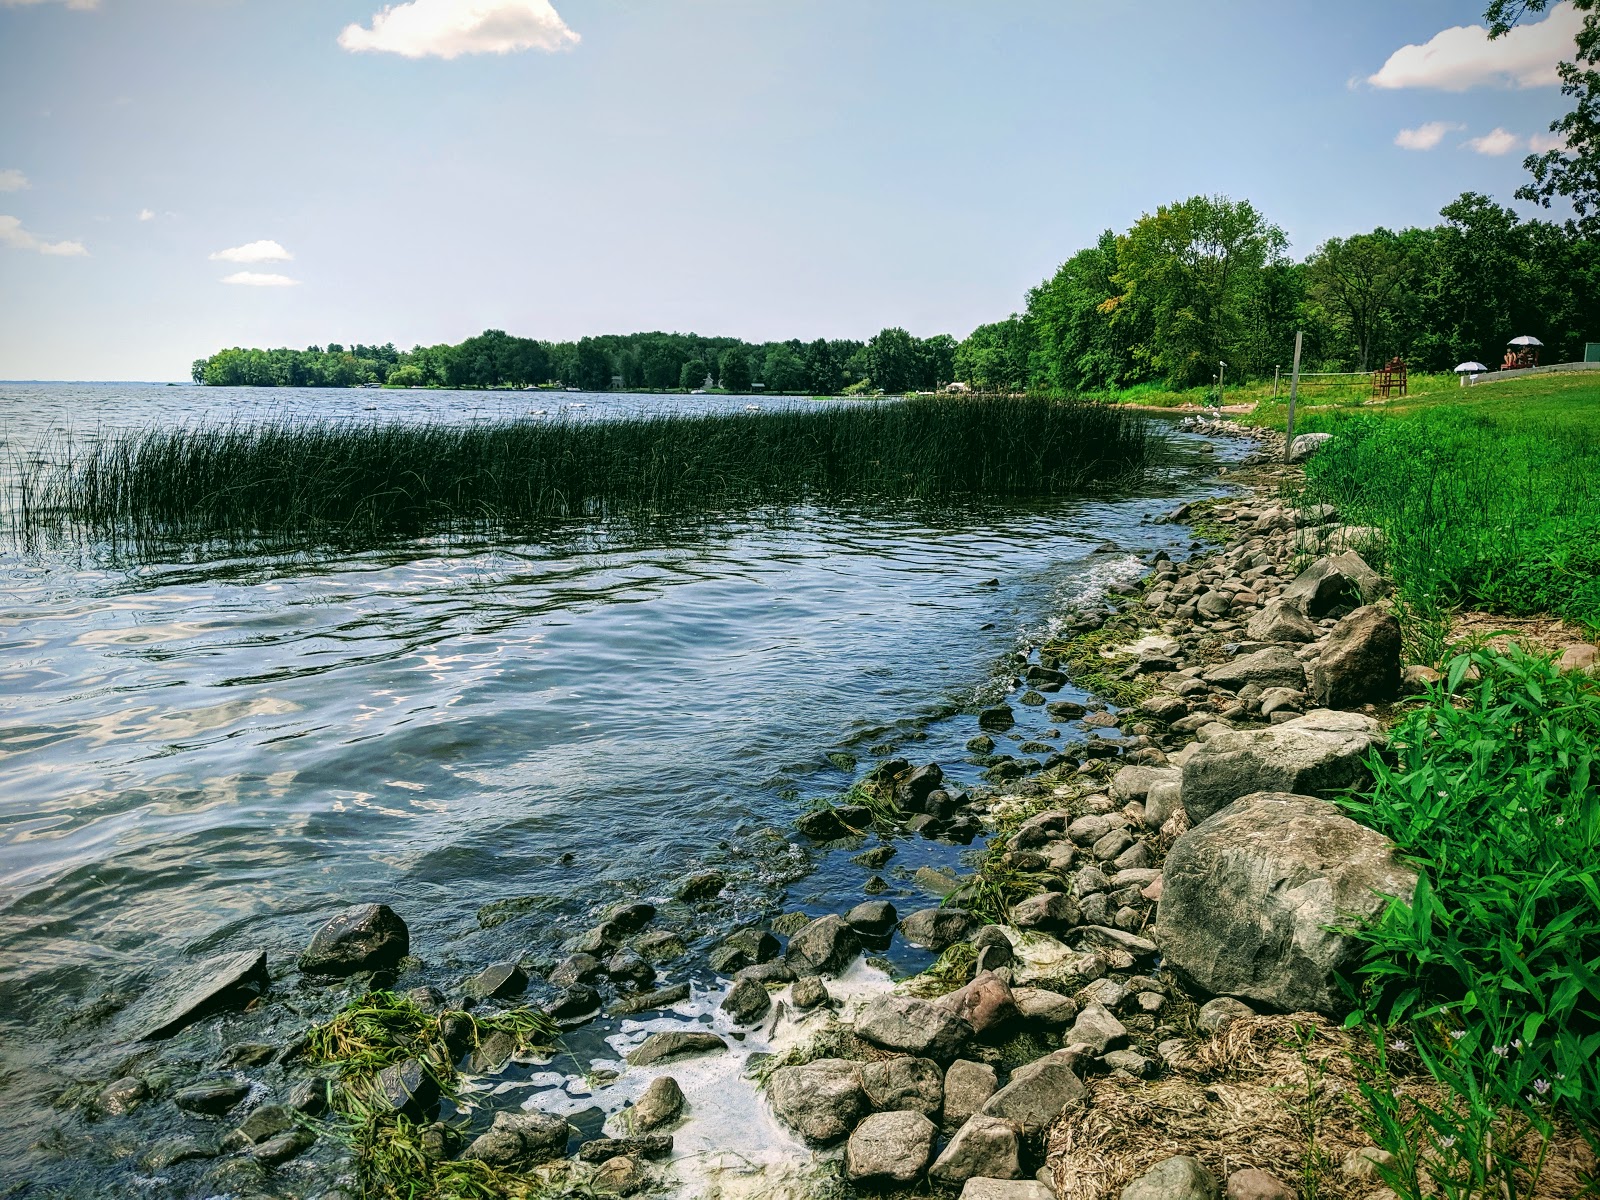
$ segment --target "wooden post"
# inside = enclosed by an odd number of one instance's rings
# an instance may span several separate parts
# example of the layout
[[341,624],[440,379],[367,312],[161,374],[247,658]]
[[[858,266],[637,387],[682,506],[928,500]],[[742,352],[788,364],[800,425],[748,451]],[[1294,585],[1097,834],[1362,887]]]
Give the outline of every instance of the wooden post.
[[1294,423],[1300,371],[1303,331],[1297,331],[1296,337],[1287,415],[1285,462],[1292,462],[1292,446],[1294,438]]
[[1272,396],[1275,404],[1279,396],[1279,384],[1281,369],[1281,365],[1275,365],[1274,392]]

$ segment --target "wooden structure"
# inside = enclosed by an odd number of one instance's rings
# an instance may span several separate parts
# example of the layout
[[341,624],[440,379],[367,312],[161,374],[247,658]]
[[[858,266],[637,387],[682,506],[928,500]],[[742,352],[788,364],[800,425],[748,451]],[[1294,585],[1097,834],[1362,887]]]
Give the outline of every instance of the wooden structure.
[[1405,397],[1408,393],[1408,376],[1406,363],[1400,357],[1395,357],[1374,372],[1372,378],[1372,397],[1387,400],[1395,396]]

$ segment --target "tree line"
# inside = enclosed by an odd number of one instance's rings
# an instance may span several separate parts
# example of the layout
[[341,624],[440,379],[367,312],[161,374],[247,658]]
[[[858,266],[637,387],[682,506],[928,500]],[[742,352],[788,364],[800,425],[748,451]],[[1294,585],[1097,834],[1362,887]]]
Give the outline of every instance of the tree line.
[[1248,202],[1201,195],[1160,207],[1120,234],[1108,230],[1027,293],[1023,311],[979,328],[961,342],[946,334],[921,339],[894,327],[867,339],[766,342],[655,332],[547,342],[491,330],[461,342],[398,351],[393,345],[268,350],[232,348],[193,364],[197,383],[238,386],[351,386],[368,383],[455,387],[569,386],[584,389],[764,391],[821,395],[928,391],[958,380],[982,391],[1100,392],[1154,382],[1178,389],[1207,383],[1224,370],[1229,379],[1269,376],[1287,362],[1297,329],[1305,332],[1305,363],[1310,370],[1368,370],[1398,355],[1417,371],[1447,371],[1465,359],[1497,364],[1509,338],[1527,333],[1546,343],[1546,361],[1581,359],[1586,340],[1600,340],[1600,241],[1587,239],[1578,224],[1524,219],[1484,195],[1467,192],[1444,208],[1438,225],[1394,231],[1383,228],[1326,241],[1300,262],[1288,256],[1286,233]]

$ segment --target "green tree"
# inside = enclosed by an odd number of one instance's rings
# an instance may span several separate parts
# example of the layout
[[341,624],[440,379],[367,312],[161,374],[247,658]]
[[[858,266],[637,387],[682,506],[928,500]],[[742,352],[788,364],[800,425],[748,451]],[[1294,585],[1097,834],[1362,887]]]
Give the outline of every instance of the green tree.
[[679,380],[679,387],[685,390],[695,390],[703,388],[710,373],[710,367],[703,358],[694,358],[685,363],[681,369]]
[[1397,294],[1410,276],[1410,264],[1397,236],[1381,226],[1371,233],[1327,240],[1305,263],[1309,293],[1332,317],[1334,323],[1346,331],[1356,348],[1356,370],[1368,370],[1374,343],[1390,319]]
[[585,391],[601,391],[610,389],[614,370],[611,356],[596,339],[586,337],[578,341],[573,380],[576,386]]
[[803,387],[815,395],[832,395],[837,393],[841,386],[842,365],[835,353],[833,345],[824,339],[819,338],[808,345],[804,351],[805,382]]
[[722,351],[718,365],[719,386],[726,391],[736,393],[746,393],[750,391],[753,381],[749,360],[742,348],[730,347]]
[[1107,229],[1093,247],[1079,251],[1061,265],[1053,276],[1028,293],[1026,319],[1031,331],[1030,382],[1060,393],[1113,389],[1137,381],[1132,347],[1149,335],[1148,312],[1128,303],[1119,275],[1119,238]]
[[791,343],[774,343],[767,350],[762,369],[762,381],[768,390],[783,392],[798,392],[806,389],[807,373],[800,343],[796,341]]
[[915,339],[904,328],[892,327],[881,331],[868,342],[866,348],[867,373],[874,385],[888,394],[901,394],[914,387],[920,367]]
[[1024,389],[1028,383],[1029,362],[1032,349],[1032,331],[1028,318],[1012,314],[1007,320],[978,326],[958,347],[954,354],[953,377],[981,391],[1011,392]]

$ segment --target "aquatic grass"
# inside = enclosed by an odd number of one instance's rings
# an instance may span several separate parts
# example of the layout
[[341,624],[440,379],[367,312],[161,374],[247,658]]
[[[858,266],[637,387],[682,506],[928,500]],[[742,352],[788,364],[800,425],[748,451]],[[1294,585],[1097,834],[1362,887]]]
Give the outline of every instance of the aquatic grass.
[[319,539],[352,542],[447,531],[535,530],[576,519],[651,522],[817,500],[935,503],[1078,494],[1129,482],[1154,460],[1159,442],[1139,417],[1097,403],[1016,397],[934,398],[749,412],[639,416],[611,420],[525,419],[466,424],[282,422],[153,430],[58,446],[15,468],[10,523],[22,541],[71,534],[134,547],[200,539],[255,545]]

